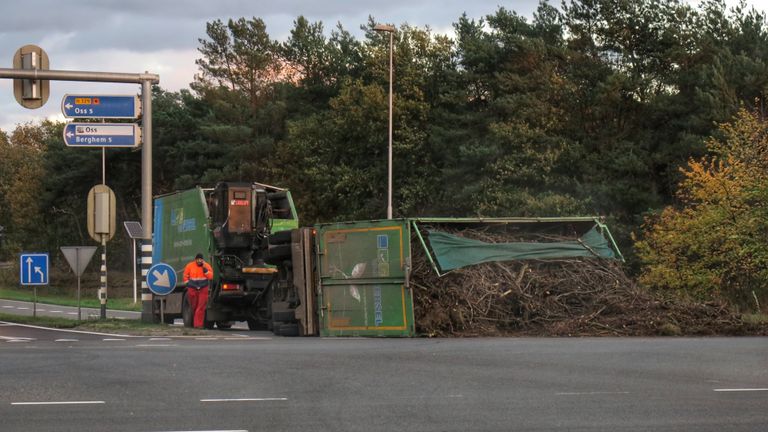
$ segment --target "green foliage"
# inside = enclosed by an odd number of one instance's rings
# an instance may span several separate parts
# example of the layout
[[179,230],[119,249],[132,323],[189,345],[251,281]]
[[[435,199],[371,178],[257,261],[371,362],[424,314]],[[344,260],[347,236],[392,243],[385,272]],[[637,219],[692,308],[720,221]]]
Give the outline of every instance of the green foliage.
[[683,171],[684,179],[677,192],[681,205],[667,207],[657,216],[646,220],[646,237],[637,243],[637,250],[643,264],[641,281],[654,288],[671,290],[705,300],[726,300],[740,307],[750,309],[755,307],[757,299],[768,299],[768,245],[764,240],[768,227],[768,174],[768,125],[755,114],[742,110],[733,122],[721,126],[722,138],[709,140],[708,147],[715,156],[699,159],[691,159]]

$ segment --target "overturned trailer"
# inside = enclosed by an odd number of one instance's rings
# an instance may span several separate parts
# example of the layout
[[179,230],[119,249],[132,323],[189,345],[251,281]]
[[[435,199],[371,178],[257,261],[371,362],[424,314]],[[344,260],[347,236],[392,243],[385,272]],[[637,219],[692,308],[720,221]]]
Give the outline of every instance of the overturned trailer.
[[[414,287],[421,289],[416,300],[424,298],[424,262],[436,279],[428,289],[438,292],[442,289],[440,281],[446,274],[483,263],[571,257],[621,258],[606,225],[598,218],[413,218],[318,224],[311,228],[300,228],[290,191],[265,184],[223,182],[210,189],[197,188],[156,197],[153,248],[153,261],[166,263],[176,269],[178,284],[169,296],[155,298],[155,311],[165,301],[165,322],[181,318],[189,327],[192,315],[181,276],[184,266],[201,252],[215,269],[206,311],[205,327],[229,328],[233,321],[245,321],[250,329],[268,329],[279,335],[368,336],[415,336],[420,329],[424,305],[414,301]],[[466,235],[470,232],[501,233],[501,237],[486,241]],[[420,268],[414,275],[414,259]]]

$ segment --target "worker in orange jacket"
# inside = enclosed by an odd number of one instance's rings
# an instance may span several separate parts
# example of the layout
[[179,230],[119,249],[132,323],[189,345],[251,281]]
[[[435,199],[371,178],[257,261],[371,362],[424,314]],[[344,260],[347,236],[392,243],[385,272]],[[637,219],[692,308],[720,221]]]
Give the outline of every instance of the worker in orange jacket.
[[196,328],[204,328],[205,310],[207,305],[209,288],[210,281],[213,279],[213,269],[208,263],[204,261],[202,253],[198,253],[195,257],[195,259],[186,265],[183,275],[183,280],[187,285],[187,298],[191,309],[193,313],[193,326]]

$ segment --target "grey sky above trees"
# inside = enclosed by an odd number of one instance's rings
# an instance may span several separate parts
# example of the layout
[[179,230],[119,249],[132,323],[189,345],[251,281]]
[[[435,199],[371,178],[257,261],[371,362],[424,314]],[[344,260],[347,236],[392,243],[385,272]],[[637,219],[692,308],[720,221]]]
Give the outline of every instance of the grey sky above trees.
[[[275,0],[260,1],[250,0],[80,0],[63,2],[59,0],[32,0],[23,2],[5,1],[0,6],[0,67],[10,67],[15,50],[26,44],[37,44],[48,52],[52,69],[140,72],[147,71],[160,74],[162,88],[174,91],[187,87],[197,70],[194,61],[201,56],[197,53],[198,39],[205,36],[205,23],[217,19],[261,17],[272,39],[285,40],[297,16],[303,15],[311,21],[322,21],[328,32],[339,23],[356,36],[362,36],[359,28],[372,16],[378,21],[399,25],[405,23],[416,26],[429,26],[438,33],[451,33],[453,24],[465,11],[470,18],[479,18],[493,13],[500,5],[530,18],[537,5],[538,0],[476,0],[471,2],[456,0],[419,0],[361,1],[327,0],[323,1]],[[0,129],[10,131],[16,123],[49,117],[56,118],[60,112],[60,101],[64,93],[89,92],[130,93],[139,89],[128,85],[73,83],[55,83],[48,103],[40,110],[28,110],[19,106],[13,97],[10,80],[0,80]]]

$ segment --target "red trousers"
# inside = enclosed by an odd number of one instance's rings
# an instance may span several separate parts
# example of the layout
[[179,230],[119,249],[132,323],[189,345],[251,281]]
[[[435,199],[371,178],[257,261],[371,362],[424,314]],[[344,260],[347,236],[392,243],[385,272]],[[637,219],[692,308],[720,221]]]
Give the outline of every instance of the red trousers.
[[193,326],[196,328],[204,328],[205,311],[208,299],[208,286],[200,289],[191,288],[187,288],[187,297],[191,310],[193,313]]

